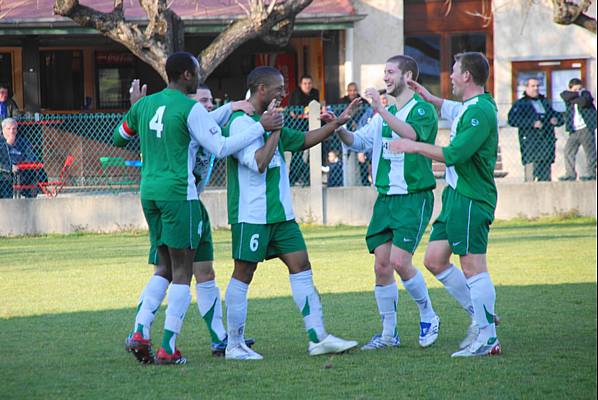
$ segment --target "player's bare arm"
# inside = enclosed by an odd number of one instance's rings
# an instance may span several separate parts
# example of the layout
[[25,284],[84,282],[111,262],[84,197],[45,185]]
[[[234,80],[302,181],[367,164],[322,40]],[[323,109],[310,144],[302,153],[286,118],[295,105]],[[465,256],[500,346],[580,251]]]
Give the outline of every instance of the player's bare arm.
[[[345,128],[341,126],[347,122],[356,111],[358,107],[361,102],[361,98],[356,98],[349,104],[341,114],[338,118],[345,121],[345,122],[337,127],[336,132],[341,140],[344,144],[349,146],[353,144],[353,134]],[[333,112],[326,112],[321,114],[321,120],[327,123],[332,122],[336,118]]]
[[389,145],[390,151],[396,153],[415,153],[420,154],[433,160],[445,163],[446,161],[442,150],[443,148],[439,146],[432,145],[427,143],[419,142],[407,139],[399,139],[392,141]]
[[389,125],[391,129],[401,137],[406,139],[415,140],[417,139],[417,134],[410,124],[400,120],[394,115],[386,109],[382,103],[378,89],[372,88],[367,88],[364,94],[372,99],[371,105],[375,111],[377,111],[384,120]]
[[241,111],[242,111],[248,115],[253,115],[255,112],[254,106],[248,101],[246,100],[242,100],[238,101],[232,102],[231,106],[232,112]]
[[[338,117],[334,118],[332,113],[329,112],[321,114],[321,119],[329,122],[321,128],[310,131],[306,134],[303,149],[308,149],[316,145],[329,137],[339,128],[350,120],[361,99],[357,98],[352,101]],[[329,119],[332,115],[333,119]]]
[[[259,149],[255,153],[255,158],[258,169],[260,173],[264,173],[266,170],[276,151],[279,141],[281,132],[279,128],[278,130],[273,131],[266,141],[266,143]],[[265,114],[275,112],[277,101],[273,100],[270,104]]]
[[441,109],[444,99],[443,99],[432,94],[422,85],[415,81],[409,78],[405,78],[405,82],[410,89],[414,91],[422,97],[426,101],[431,103],[439,110]]

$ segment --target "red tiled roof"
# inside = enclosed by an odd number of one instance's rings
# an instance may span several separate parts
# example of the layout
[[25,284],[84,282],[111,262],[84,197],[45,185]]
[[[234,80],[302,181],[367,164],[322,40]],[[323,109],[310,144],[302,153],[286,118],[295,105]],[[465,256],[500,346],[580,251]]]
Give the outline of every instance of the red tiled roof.
[[[180,17],[195,19],[204,19],[234,17],[244,15],[244,11],[235,0],[171,0],[171,6]],[[30,20],[34,19],[55,20],[60,20],[64,18],[55,16],[52,11],[55,0],[11,0],[7,1],[0,1],[0,22],[9,23],[13,20]],[[300,15],[300,17],[320,17],[346,15],[352,15],[356,13],[350,0],[314,0]],[[139,4],[138,0],[124,0],[125,16],[129,18],[142,18],[146,15]],[[89,6],[103,12],[111,12],[115,0],[80,0],[80,4]],[[240,0],[239,2],[247,4],[248,0]]]

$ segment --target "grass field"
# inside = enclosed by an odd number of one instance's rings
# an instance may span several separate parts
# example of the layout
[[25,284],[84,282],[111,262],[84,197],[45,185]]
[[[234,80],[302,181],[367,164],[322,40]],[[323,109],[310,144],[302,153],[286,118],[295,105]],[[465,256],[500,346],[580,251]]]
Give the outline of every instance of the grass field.
[[[136,299],[151,273],[146,261],[147,241],[145,232],[104,235],[87,234],[0,239],[0,357],[1,399],[273,399],[396,399],[400,398],[517,399],[596,399],[596,221],[587,219],[543,219],[532,222],[524,221],[498,222],[491,231],[489,265],[497,291],[497,312],[503,320],[498,330],[504,353],[501,357],[478,359],[450,359],[450,355],[462,337],[469,321],[466,315],[428,272],[424,272],[435,308],[442,318],[441,335],[436,345],[424,351],[417,346],[418,310],[400,284],[398,316],[402,348],[377,352],[356,351],[342,356],[311,358],[306,353],[307,340],[299,313],[291,299],[287,273],[280,262],[272,261],[260,266],[250,290],[247,336],[257,338],[256,348],[266,359],[261,362],[230,362],[210,356],[209,335],[192,302],[178,345],[189,359],[189,365],[176,367],[139,366],[123,349],[123,340],[132,324]],[[372,257],[366,252],[363,239],[365,227],[303,227],[329,332],[364,343],[381,328],[373,295]],[[217,282],[223,293],[232,269],[229,231],[215,231]],[[160,342],[164,315],[162,309],[153,327],[154,342]],[[421,266],[425,243],[421,244],[414,260]]]

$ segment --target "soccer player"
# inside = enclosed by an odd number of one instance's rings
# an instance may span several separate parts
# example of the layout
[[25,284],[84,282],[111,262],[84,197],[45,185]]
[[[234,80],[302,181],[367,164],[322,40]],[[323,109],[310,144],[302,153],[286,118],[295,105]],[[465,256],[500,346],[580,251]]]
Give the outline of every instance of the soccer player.
[[423,348],[432,345],[438,338],[440,321],[432,306],[427,287],[420,271],[413,266],[412,257],[420,241],[432,214],[434,201],[433,190],[437,184],[431,168],[431,160],[421,155],[409,155],[390,152],[388,146],[393,139],[404,138],[423,143],[434,144],[437,132],[437,114],[433,106],[405,85],[406,79],[417,79],[419,71],[416,61],[409,56],[399,55],[388,58],[383,75],[387,93],[396,98],[396,103],[387,108],[381,102],[379,92],[375,89],[366,89],[366,95],[372,98],[372,107],[377,113],[366,125],[354,132],[342,128],[337,131],[342,141],[352,150],[359,152],[373,151],[373,179],[378,195],[366,236],[367,249],[375,256],[375,283],[374,294],[382,321],[382,332],[376,335],[361,349],[369,350],[400,346],[400,340],[397,328],[397,314],[398,290],[394,275],[395,270],[400,277],[406,290],[416,303],[420,313],[420,326],[419,343]]
[[142,153],[144,157],[141,173],[140,196],[145,217],[148,224],[151,245],[156,247],[159,257],[159,264],[154,274],[144,289],[135,320],[135,332],[130,342],[131,348],[138,359],[145,362],[152,362],[150,335],[151,323],[170,283],[164,333],[161,347],[153,360],[159,364],[183,364],[187,361],[176,347],[176,337],[180,332],[186,311],[191,299],[189,284],[193,270],[192,264],[207,215],[200,206],[192,172],[198,148],[202,147],[219,157],[234,153],[263,135],[264,131],[282,127],[282,116],[274,112],[266,114],[262,119],[234,138],[224,138],[217,124],[200,104],[186,96],[197,91],[199,63],[191,53],[177,52],[167,58],[166,71],[169,82],[167,88],[156,94],[145,97],[134,103],[114,132],[113,141],[118,146],[126,146],[132,137],[139,134]]
[[[199,204],[201,209],[205,216],[202,225],[202,232],[193,263],[193,272],[196,282],[196,292],[197,304],[200,315],[206,324],[211,337],[211,351],[214,356],[224,356],[227,340],[227,335],[223,323],[223,317],[220,290],[216,285],[215,274],[213,267],[213,249],[209,217],[200,197]],[[240,110],[248,114],[254,114],[253,106],[245,100],[228,103],[214,110],[213,98],[209,87],[204,84],[199,84],[196,93],[188,96],[203,105],[219,126],[223,127],[228,121],[233,112]],[[198,194],[201,195],[207,183],[215,157],[203,148],[199,148],[196,157],[196,162],[193,171]],[[143,88],[140,92],[138,80],[134,80],[131,91],[132,103],[145,94]],[[151,246],[149,256],[149,264],[159,265],[159,259],[156,246]],[[126,349],[130,351],[130,342],[134,329],[127,339]],[[248,338],[245,343],[251,347],[254,343],[254,339]]]
[[[285,128],[268,132],[250,145],[227,159],[228,184],[227,189],[228,217],[232,230],[232,243],[234,263],[234,270],[226,292],[228,339],[225,358],[239,360],[261,360],[262,356],[244,344],[244,330],[247,313],[247,292],[258,263],[270,258],[279,258],[288,268],[293,299],[302,314],[309,339],[308,351],[310,355],[342,352],[356,346],[357,342],[344,340],[329,334],[325,330],[320,299],[313,282],[311,267],[303,237],[295,218],[292,207],[289,180],[283,155],[284,151],[302,151],[319,143],[331,135],[337,127],[350,119],[351,104],[341,116],[321,128],[306,133]],[[272,67],[258,67],[249,74],[247,81],[251,94],[249,100],[257,111],[252,117],[241,112],[234,113],[224,132],[234,138],[254,123],[273,99],[280,101],[284,94],[284,82],[282,74]]]
[[[483,54],[474,52],[456,54],[451,76],[454,95],[463,101],[459,102],[442,99],[432,95],[422,86],[410,79],[408,85],[439,109],[442,117],[452,121],[450,145],[444,147],[403,139],[391,142],[390,150],[396,153],[420,154],[446,164],[446,180],[448,185],[442,194],[442,211],[434,223],[425,257],[424,264],[444,285],[449,293],[473,316],[473,324],[457,352],[453,353],[452,357],[467,357],[500,354],[501,349],[497,336],[494,312],[496,296],[495,289],[488,272],[486,256],[489,228],[494,218],[497,198],[497,192],[493,176],[497,155],[498,138],[497,107],[492,97],[483,90],[489,75],[489,62]],[[449,262],[452,253],[459,255],[462,272]]]

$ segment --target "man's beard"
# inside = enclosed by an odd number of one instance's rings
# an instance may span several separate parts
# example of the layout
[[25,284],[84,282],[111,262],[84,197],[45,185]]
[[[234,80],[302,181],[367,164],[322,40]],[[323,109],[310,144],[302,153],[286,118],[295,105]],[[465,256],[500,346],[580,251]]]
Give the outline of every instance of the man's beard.
[[406,83],[402,76],[399,81],[396,84],[394,90],[390,93],[389,94],[394,97],[398,97],[399,96],[404,92],[406,88]]

